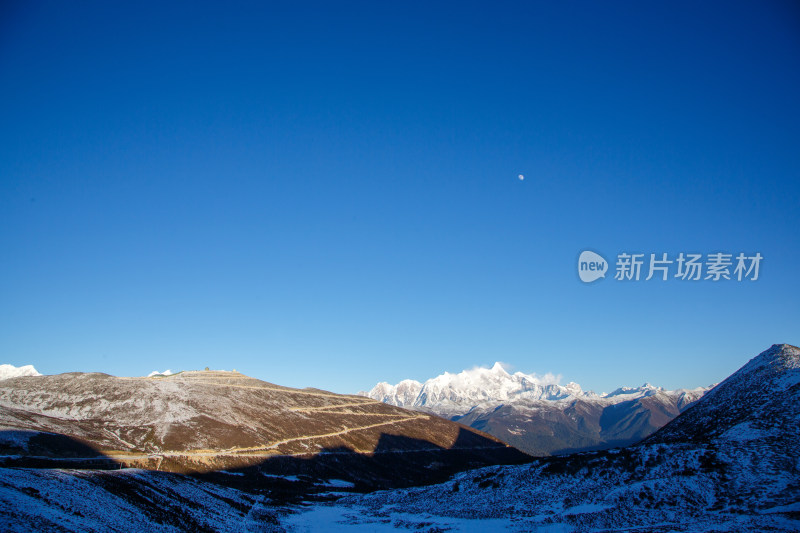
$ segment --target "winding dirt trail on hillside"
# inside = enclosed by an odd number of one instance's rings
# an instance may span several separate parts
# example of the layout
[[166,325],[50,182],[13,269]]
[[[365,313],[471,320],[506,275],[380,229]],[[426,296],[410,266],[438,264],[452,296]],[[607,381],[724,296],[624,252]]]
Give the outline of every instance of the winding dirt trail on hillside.
[[[282,455],[276,450],[280,446],[294,442],[308,441],[339,436],[353,432],[402,423],[419,419],[427,419],[430,415],[418,414],[404,417],[400,419],[353,427],[346,427],[339,431],[310,435],[305,435],[284,439],[267,444],[249,447],[234,447],[216,451],[207,449],[176,451],[165,450],[158,452],[144,453],[140,455],[132,455],[128,452],[107,452],[105,456],[118,460],[135,460],[147,457],[156,457],[160,458],[171,457],[198,457],[209,458],[225,456],[237,456],[242,457]],[[294,453],[286,455],[302,455]]]
[[[349,407],[358,407],[375,404],[371,402],[351,402],[349,403],[344,403],[333,405],[310,407],[289,407],[288,410],[298,412],[324,412]],[[371,413],[358,413],[348,412],[345,414],[368,414],[374,416],[397,417],[405,417],[405,414],[393,414]]]

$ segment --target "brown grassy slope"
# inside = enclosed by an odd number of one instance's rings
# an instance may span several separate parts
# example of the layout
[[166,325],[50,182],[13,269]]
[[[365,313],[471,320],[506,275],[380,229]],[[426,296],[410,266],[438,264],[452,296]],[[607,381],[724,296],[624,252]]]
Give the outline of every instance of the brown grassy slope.
[[[185,372],[170,377],[122,378],[96,373],[17,378],[0,381],[0,433],[15,434],[9,430],[39,431],[66,436],[123,465],[179,471],[208,471],[255,465],[279,456],[307,457],[322,453],[391,454],[418,452],[471,451],[469,462],[476,465],[522,460],[522,455],[489,435],[437,417],[394,407],[364,397],[341,395],[314,389],[295,389],[283,387],[231,372]],[[0,434],[0,455],[75,457],[75,449],[66,452],[62,444],[47,445],[45,436],[37,436],[35,450]]]

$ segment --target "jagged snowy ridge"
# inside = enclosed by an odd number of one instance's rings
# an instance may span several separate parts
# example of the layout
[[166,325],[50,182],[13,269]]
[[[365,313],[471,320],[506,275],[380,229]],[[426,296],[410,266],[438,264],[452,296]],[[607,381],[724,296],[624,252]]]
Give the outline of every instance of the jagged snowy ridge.
[[687,408],[709,389],[703,388],[670,391],[647,383],[639,387],[621,387],[610,393],[599,394],[583,390],[577,383],[559,384],[559,377],[549,374],[542,376],[518,372],[511,374],[498,362],[491,368],[475,368],[455,374],[446,372],[423,383],[407,379],[395,385],[380,383],[370,391],[358,393],[391,405],[434,414],[487,432],[521,450],[536,456],[559,454],[627,445],[647,437]]
[[452,416],[464,414],[477,406],[490,406],[494,404],[550,402],[562,402],[565,406],[569,401],[577,399],[594,401],[605,404],[611,404],[659,394],[672,396],[691,395],[693,401],[705,392],[707,388],[668,390],[646,383],[639,387],[621,387],[610,393],[598,394],[592,391],[584,391],[579,384],[572,382],[562,386],[558,382],[558,378],[549,373],[544,376],[519,372],[509,374],[498,361],[492,368],[476,368],[453,374],[446,372],[423,383],[413,380],[404,380],[395,385],[384,382],[379,383],[369,392],[362,391],[357,393],[394,406],[422,409],[426,408],[443,415]]

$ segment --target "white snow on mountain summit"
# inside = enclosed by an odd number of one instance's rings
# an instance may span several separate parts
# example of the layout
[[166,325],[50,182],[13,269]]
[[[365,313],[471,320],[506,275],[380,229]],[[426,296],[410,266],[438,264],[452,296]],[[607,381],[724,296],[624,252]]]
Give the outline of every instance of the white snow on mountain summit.
[[173,375],[173,372],[169,369],[166,370],[162,372],[154,371],[148,374],[147,377],[164,376],[168,376]]
[[594,401],[603,404],[613,404],[663,393],[679,395],[688,392],[700,393],[706,389],[669,391],[646,383],[639,387],[622,387],[610,393],[598,394],[591,391],[584,391],[579,384],[572,382],[560,386],[560,377],[549,373],[544,375],[507,372],[501,363],[497,362],[490,368],[478,367],[454,374],[447,372],[421,383],[413,380],[405,380],[395,385],[384,382],[378,383],[371,391],[358,394],[392,405],[423,410],[434,410],[437,414],[450,416],[463,414],[478,406],[484,407],[502,404],[527,404],[545,402],[556,402],[563,403],[578,399]]
[[397,385],[381,382],[369,392],[359,392],[364,396],[393,405],[440,416],[486,432],[529,454],[541,456],[632,444],[651,434],[703,396],[708,388],[668,390],[646,383],[638,387],[622,387],[606,394],[583,390],[579,384],[572,382],[561,385],[561,377],[551,373],[542,375],[517,372],[511,373],[499,362],[489,368],[474,368],[454,374],[447,372],[421,383],[407,379]]
[[2,380],[16,377],[33,376],[41,376],[41,374],[35,369],[33,365],[26,365],[18,367],[8,364],[0,364],[0,380]]
[[422,383],[410,379],[400,381],[397,385],[392,385],[386,382],[379,382],[369,393],[363,392],[358,393],[363,396],[367,396],[387,404],[398,406],[403,406],[412,404],[419,394],[422,387]]
[[537,375],[518,372],[511,374],[506,371],[500,363],[495,363],[492,368],[475,368],[455,374],[446,372],[425,382],[410,407],[435,407],[441,411],[455,412],[467,410],[473,406],[486,403],[505,402],[516,400],[559,400],[584,393],[578,384],[571,383],[566,386],[558,385],[558,378],[550,374],[541,377]]

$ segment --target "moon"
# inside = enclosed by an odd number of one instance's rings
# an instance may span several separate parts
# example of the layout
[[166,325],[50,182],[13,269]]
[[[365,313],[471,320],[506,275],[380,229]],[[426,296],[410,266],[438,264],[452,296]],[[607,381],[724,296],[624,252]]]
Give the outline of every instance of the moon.
[[524,176],[523,174],[519,174],[518,177],[520,181],[524,180]]

